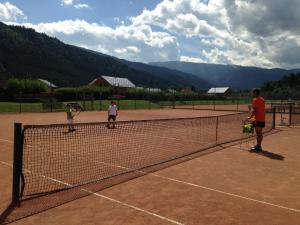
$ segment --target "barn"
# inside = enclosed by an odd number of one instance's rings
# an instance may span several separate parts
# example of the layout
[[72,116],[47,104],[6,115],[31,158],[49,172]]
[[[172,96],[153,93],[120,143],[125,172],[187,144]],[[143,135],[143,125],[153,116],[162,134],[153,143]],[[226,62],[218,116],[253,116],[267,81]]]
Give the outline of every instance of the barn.
[[209,89],[207,93],[208,95],[213,96],[220,96],[224,97],[229,96],[232,94],[232,89],[229,87],[213,87]]
[[134,88],[135,86],[129,79],[125,78],[117,77],[105,76],[101,76],[97,78],[96,78],[91,82],[88,84],[91,86],[95,85],[96,86],[114,87],[115,88]]

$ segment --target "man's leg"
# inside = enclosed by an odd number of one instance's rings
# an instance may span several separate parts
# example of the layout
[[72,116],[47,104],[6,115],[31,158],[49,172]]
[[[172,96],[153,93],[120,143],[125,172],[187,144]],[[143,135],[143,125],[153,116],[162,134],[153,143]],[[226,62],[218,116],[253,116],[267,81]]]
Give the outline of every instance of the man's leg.
[[109,115],[108,118],[107,128],[110,128],[110,125],[111,121],[110,123],[111,117]]
[[75,131],[74,124],[74,119],[71,119],[71,131]]
[[261,149],[261,145],[263,138],[263,134],[262,129],[264,128],[260,127],[255,127],[256,135],[257,143],[257,147],[260,147]]
[[73,120],[72,119],[68,119],[68,123],[69,131],[70,132],[74,130],[73,124]]
[[116,116],[115,116],[112,118],[113,122],[113,128],[115,128],[115,124]]
[[71,131],[71,123],[70,119],[67,119],[67,120],[69,131]]

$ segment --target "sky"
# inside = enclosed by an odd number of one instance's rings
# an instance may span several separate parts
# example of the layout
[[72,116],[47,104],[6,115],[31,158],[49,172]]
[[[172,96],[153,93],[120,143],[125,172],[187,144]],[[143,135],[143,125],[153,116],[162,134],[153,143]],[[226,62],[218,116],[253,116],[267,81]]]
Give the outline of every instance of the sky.
[[158,0],[25,0],[10,0],[4,1],[0,0],[0,21],[9,24],[21,25],[57,38],[66,43],[82,47],[127,60],[140,62],[179,61],[264,67],[269,68],[300,68],[300,0]]

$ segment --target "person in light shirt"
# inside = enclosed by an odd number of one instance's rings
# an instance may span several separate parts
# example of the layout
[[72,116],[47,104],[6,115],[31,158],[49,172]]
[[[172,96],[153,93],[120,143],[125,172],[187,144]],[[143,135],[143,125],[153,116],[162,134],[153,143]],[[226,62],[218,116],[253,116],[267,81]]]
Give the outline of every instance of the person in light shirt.
[[111,128],[111,124],[112,124],[112,128],[115,128],[115,122],[118,115],[118,109],[116,103],[113,101],[111,101],[111,103],[108,108],[108,122],[107,127],[110,128]]
[[69,105],[67,105],[66,108],[67,117],[67,121],[69,129],[69,132],[75,131],[74,124],[74,116],[72,107]]

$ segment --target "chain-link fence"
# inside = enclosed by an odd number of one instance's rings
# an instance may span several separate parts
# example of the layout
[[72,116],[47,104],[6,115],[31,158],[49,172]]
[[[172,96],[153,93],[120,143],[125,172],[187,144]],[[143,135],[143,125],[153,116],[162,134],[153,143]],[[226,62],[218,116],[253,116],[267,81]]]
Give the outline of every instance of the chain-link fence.
[[[64,111],[67,103],[74,102],[82,106],[85,111],[96,111],[107,110],[108,107],[111,101],[115,101],[117,103],[119,110],[156,109],[163,108],[184,109],[205,110],[228,111],[235,111],[244,112],[249,111],[252,99],[248,93],[235,93],[228,96],[210,96],[202,92],[185,92],[185,93],[174,90],[163,90],[151,88],[132,88],[128,89],[116,88],[100,88],[86,87],[84,88],[62,88],[54,90],[49,93],[31,94],[18,93],[14,95],[6,101],[2,99],[0,103],[0,112],[57,112]],[[270,108],[270,104],[268,104],[266,108]],[[282,110],[288,110],[287,108],[283,108]]]
[[271,105],[271,109],[273,109],[276,113],[276,122],[278,125],[287,126],[292,126],[299,125],[300,123],[300,102],[294,101],[292,102],[288,102],[272,103]]

